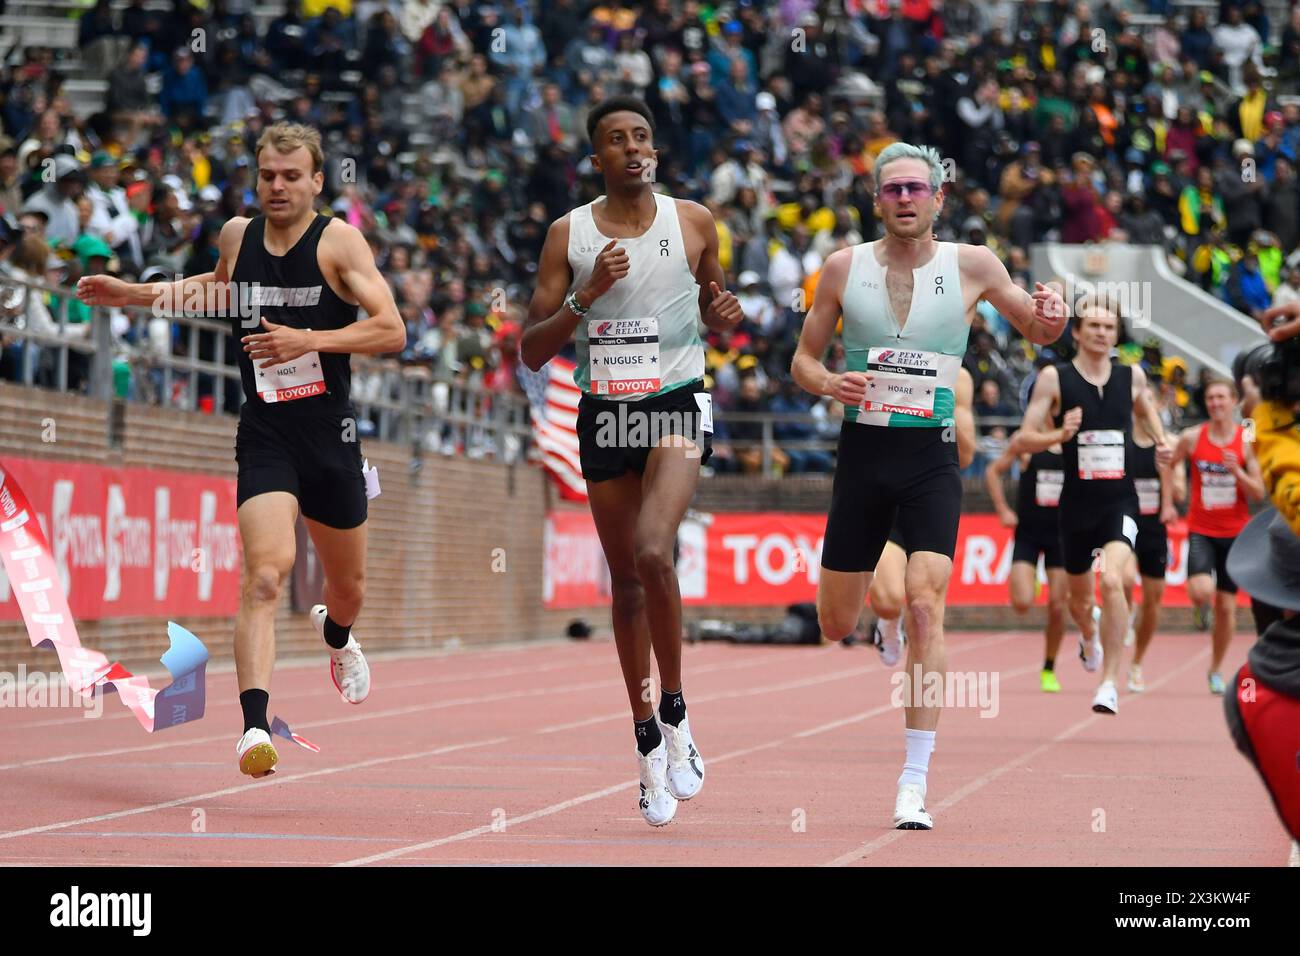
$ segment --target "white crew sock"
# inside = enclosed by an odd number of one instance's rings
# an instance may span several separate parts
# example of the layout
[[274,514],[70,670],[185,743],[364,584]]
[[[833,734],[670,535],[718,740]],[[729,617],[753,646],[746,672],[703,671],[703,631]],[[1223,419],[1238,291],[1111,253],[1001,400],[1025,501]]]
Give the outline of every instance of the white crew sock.
[[935,745],[936,731],[915,730],[908,728],[905,732],[906,754],[903,772],[898,780],[898,785],[909,784],[918,784],[925,792],[929,761]]
[[899,633],[900,619],[887,619],[881,618],[879,624],[883,643],[887,646],[897,646],[900,640]]

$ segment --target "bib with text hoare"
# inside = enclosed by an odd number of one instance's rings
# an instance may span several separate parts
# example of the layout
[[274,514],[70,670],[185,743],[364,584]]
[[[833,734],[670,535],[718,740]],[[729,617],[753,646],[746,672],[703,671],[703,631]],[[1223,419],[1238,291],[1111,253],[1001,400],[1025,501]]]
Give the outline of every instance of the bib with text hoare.
[[868,378],[866,393],[861,409],[867,412],[888,412],[927,418],[933,418],[936,393],[939,388],[954,389],[956,382],[958,364],[947,361],[937,352],[891,348],[870,348],[868,354],[866,374]]

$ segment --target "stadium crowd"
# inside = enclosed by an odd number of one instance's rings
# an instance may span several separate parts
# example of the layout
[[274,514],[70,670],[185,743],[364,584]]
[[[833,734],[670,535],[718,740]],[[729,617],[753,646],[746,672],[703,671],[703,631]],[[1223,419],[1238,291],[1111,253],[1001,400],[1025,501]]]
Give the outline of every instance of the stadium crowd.
[[[595,101],[620,92],[644,97],[656,116],[657,181],[666,192],[705,203],[717,218],[722,264],[748,318],[735,332],[709,335],[706,365],[718,408],[725,411],[812,413],[812,418],[776,426],[780,470],[829,471],[833,456],[790,443],[833,438],[839,427],[833,402],[815,402],[789,379],[790,359],[823,262],[834,249],[878,236],[872,204],[874,157],[895,140],[935,145],[951,166],[937,237],[992,246],[1018,282],[1028,284],[1031,243],[1125,241],[1163,245],[1173,269],[1247,314],[1300,294],[1300,10],[1293,9],[1276,45],[1262,3],[1225,0],[1218,10],[1154,0],[1137,4],[1028,0],[781,0],[777,2],[498,0],[311,0],[257,17],[249,0],[176,3],[170,12],[102,0],[80,14],[80,63],[108,81],[103,107],[79,116],[54,50],[21,48],[0,71],[0,205],[12,227],[0,230],[0,271],[61,286],[99,270],[140,278],[211,270],[221,223],[256,211],[254,145],[263,128],[282,117],[320,128],[327,158],[321,207],[364,230],[408,326],[407,347],[386,366],[521,392],[516,348],[548,223],[601,192],[588,158],[585,115]],[[1070,352],[1069,338],[1041,354],[983,304],[966,363],[975,379],[982,438],[991,454],[1020,413],[1036,365]],[[1143,364],[1157,384],[1168,425],[1204,416],[1201,372],[1150,342],[1125,338],[1121,359]],[[112,317],[123,395],[147,388],[126,359],[136,351],[189,348],[181,331]],[[50,329],[66,308],[69,335],[84,335],[90,313],[73,299],[0,297],[0,325]],[[716,436],[715,468],[754,471],[760,462],[742,443],[762,437],[760,424],[738,420]],[[24,345],[0,338],[0,378],[18,378]],[[355,387],[364,396],[390,379],[362,373]],[[70,363],[72,388],[85,379],[85,360]],[[37,376],[51,382],[48,355]]]

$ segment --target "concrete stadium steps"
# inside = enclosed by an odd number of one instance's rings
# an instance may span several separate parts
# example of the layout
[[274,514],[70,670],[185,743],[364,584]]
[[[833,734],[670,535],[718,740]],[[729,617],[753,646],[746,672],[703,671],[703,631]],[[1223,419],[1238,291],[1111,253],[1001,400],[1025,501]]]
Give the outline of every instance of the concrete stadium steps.
[[1231,362],[1238,352],[1267,340],[1256,322],[1170,270],[1161,247],[1108,243],[1093,245],[1073,245],[1046,243],[1031,247],[1031,268],[1036,281],[1047,282],[1055,277],[1073,279],[1076,297],[1095,283],[1099,293],[1118,296],[1127,313],[1141,313],[1141,321],[1129,320],[1129,333],[1136,339],[1157,338],[1166,352],[1181,355],[1195,364],[1208,366],[1222,376],[1231,377]]

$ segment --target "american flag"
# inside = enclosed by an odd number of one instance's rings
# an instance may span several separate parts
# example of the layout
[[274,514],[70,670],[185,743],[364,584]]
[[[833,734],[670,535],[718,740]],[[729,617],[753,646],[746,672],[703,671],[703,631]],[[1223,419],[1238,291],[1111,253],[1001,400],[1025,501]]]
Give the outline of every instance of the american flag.
[[579,502],[587,502],[586,486],[581,474],[577,428],[577,411],[581,392],[572,380],[576,366],[573,360],[557,356],[535,373],[520,363],[517,372],[518,379],[528,398],[535,439],[542,454],[543,465],[551,475],[562,497]]

